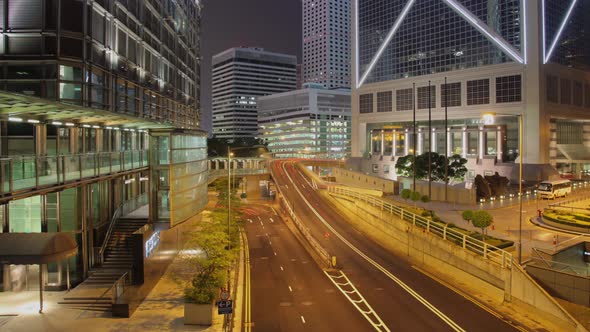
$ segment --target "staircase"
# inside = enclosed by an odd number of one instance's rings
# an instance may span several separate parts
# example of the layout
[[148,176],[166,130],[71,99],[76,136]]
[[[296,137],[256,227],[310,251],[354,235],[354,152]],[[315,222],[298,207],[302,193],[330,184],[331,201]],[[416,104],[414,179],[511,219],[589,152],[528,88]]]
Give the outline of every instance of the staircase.
[[113,227],[111,235],[107,242],[102,265],[94,268],[89,271],[89,277],[59,303],[67,305],[71,308],[86,310],[107,312],[111,311],[112,303],[111,296],[113,284],[126,272],[131,273],[133,261],[133,246],[131,236],[135,231],[142,227],[147,223],[147,219],[129,218],[122,217],[118,219]]
[[107,284],[111,285],[121,276],[132,269],[133,259],[131,236],[133,232],[144,226],[147,222],[147,219],[126,218],[122,217],[117,220],[107,244],[102,265],[91,270],[89,278],[84,282],[94,284]]

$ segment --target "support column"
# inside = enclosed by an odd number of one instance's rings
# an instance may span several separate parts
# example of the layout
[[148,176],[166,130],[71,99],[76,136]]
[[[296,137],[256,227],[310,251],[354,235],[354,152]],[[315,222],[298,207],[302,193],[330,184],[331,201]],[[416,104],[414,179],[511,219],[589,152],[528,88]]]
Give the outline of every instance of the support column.
[[0,121],[0,156],[4,157],[8,156],[8,122],[6,121]]
[[484,155],[485,144],[484,133],[484,127],[479,127],[478,134],[478,147],[479,151],[478,152],[478,156],[480,160],[483,159]]
[[418,140],[417,145],[417,149],[416,154],[417,156],[423,153],[424,145],[423,139],[424,135],[422,131],[422,129],[418,129],[417,140]]
[[447,143],[448,141],[447,148],[447,152],[446,150],[447,157],[450,157],[452,154],[452,150],[453,150],[452,146],[453,144],[452,137],[451,133],[449,129],[445,129],[448,131],[446,132],[447,138]]
[[384,155],[385,145],[385,137],[384,130],[381,130],[381,153],[380,153],[382,157]]
[[397,145],[396,130],[393,130],[392,133],[393,137],[392,138],[392,145],[393,143],[392,150],[392,157],[397,155],[396,147]]
[[404,156],[408,155],[409,153],[409,148],[410,142],[409,137],[411,137],[409,134],[408,130],[406,129],[404,133]]
[[462,149],[461,156],[464,158],[468,157],[467,156],[467,133],[465,127],[462,132]]
[[502,131],[502,127],[498,125],[496,133],[497,149],[497,160],[498,162],[502,162],[503,158],[503,151],[502,136],[503,138]]
[[35,127],[34,136],[34,141],[35,155],[38,156],[43,156],[47,155],[47,129],[46,124],[40,123],[39,124],[35,124],[34,129]]

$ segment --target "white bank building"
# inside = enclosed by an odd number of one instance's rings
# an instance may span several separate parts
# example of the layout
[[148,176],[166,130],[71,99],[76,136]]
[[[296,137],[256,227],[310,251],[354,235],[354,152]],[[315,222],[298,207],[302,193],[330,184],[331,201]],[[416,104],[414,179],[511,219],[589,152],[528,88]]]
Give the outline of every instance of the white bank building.
[[[590,1],[460,0],[433,0],[429,1],[395,0],[388,1],[356,0],[353,5],[352,157],[348,165],[378,176],[396,179],[395,162],[400,156],[431,151],[446,155],[458,154],[467,159],[468,181],[478,174],[487,175],[497,172],[515,181],[518,177],[518,162],[523,157],[524,181],[539,181],[558,174],[568,177],[582,177],[590,167],[590,22],[585,15],[590,12]],[[519,151],[519,116],[523,121],[523,150]]]

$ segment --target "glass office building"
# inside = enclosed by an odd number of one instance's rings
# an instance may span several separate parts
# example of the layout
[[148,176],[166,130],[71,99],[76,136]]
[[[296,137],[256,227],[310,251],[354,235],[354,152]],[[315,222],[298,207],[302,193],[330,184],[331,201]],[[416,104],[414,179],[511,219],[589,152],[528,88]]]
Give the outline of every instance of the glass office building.
[[[206,203],[206,152],[205,133],[200,131],[200,32],[201,10],[199,2],[192,0],[89,0],[5,0],[0,9],[0,166],[0,233],[40,233],[67,232],[78,243],[78,254],[68,259],[42,266],[46,286],[61,289],[66,287],[67,278],[72,285],[81,282],[96,264],[96,251],[103,243],[105,234],[116,210],[129,202],[138,205],[150,203],[150,222],[163,222],[165,228],[176,226],[201,211]],[[35,288],[39,265],[0,264],[0,288],[5,291]],[[161,163],[158,153],[164,144],[173,154]],[[165,167],[167,176],[159,173]]]
[[[590,139],[572,139],[590,127],[588,109],[590,102],[590,24],[583,15],[590,9],[590,4],[584,1],[412,0],[389,1],[355,0],[353,8],[353,32],[352,155],[361,169],[379,176],[396,178],[394,161],[416,149],[417,154],[432,151],[444,154],[458,154],[468,159],[468,181],[478,174],[500,173],[514,180],[518,173],[514,166],[522,156],[525,166],[525,180],[538,181],[556,173],[573,173],[577,178],[590,164]],[[518,150],[518,117],[522,114],[524,132],[523,151]],[[483,113],[497,113],[492,123],[482,120]]]
[[260,138],[267,144],[270,151],[275,158],[309,158],[338,159],[350,157],[350,92],[346,90],[331,90],[309,87],[304,89],[260,97],[258,103],[258,120],[260,128]]

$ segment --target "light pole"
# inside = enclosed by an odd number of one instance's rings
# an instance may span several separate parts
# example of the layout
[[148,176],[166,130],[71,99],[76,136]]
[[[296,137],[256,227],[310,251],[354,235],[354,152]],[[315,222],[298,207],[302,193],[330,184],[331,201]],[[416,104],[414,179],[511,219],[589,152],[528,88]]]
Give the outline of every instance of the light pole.
[[523,159],[524,155],[523,150],[523,113],[515,114],[491,113],[484,113],[483,115],[484,123],[493,123],[496,115],[507,116],[513,116],[518,117],[519,134],[519,201],[519,221],[518,244],[518,261],[519,265],[522,265],[522,215],[523,211],[522,192],[523,170]]
[[[227,225],[228,247],[228,251],[232,250],[231,249],[230,227],[231,217],[231,160],[232,152],[231,154],[231,149],[228,145],[228,165],[227,163],[228,171],[228,189],[227,198],[228,208]],[[230,290],[230,283],[231,277],[230,268],[230,264],[228,264],[228,280],[227,287],[228,293]]]

